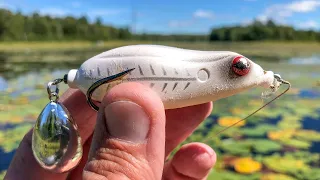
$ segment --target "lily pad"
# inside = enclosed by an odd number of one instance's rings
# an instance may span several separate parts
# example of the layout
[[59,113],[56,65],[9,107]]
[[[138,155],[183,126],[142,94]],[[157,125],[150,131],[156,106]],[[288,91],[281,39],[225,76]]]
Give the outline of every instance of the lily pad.
[[264,174],[261,178],[260,180],[296,180],[296,179],[290,176],[283,174],[267,173],[269,174]]
[[259,162],[255,161],[250,157],[242,157],[244,158],[239,158],[234,161],[234,167],[235,171],[236,171],[242,174],[251,174],[260,171],[262,167],[262,164]]
[[295,131],[294,129],[283,129],[285,130],[275,131],[271,131],[267,133],[268,138],[272,140],[290,139],[294,135]]
[[293,147],[300,149],[307,149],[311,147],[311,142],[308,142],[296,139],[282,139],[278,142],[280,142],[285,145]]
[[252,146],[255,151],[255,152],[262,153],[266,153],[271,152],[278,151],[282,149],[282,145],[280,143],[265,139],[260,139],[262,140],[252,140]]
[[15,149],[19,146],[20,142],[26,133],[31,129],[32,125],[31,124],[27,124],[25,125],[21,125],[9,130],[3,132],[3,137],[5,140],[1,143],[1,147],[3,148],[5,152],[10,152]]
[[228,116],[226,117],[222,117],[218,119],[218,123],[219,125],[224,127],[228,127],[234,124],[236,124],[233,126],[237,127],[240,127],[245,125],[245,121],[241,121],[241,118],[237,117]]
[[221,145],[221,149],[233,155],[249,155],[251,151],[251,144],[247,142],[237,141],[230,139],[226,139],[228,140],[223,140]]
[[320,133],[312,130],[297,130],[294,134],[295,137],[300,140],[305,141],[320,141]]
[[0,179],[4,179],[5,174],[6,176],[6,171],[2,171],[1,173],[0,171]]
[[242,175],[234,172],[228,171],[218,171],[215,169],[213,169],[209,175],[207,179],[208,180],[258,180],[262,175],[260,173],[256,173],[249,175]]
[[246,127],[241,129],[241,133],[246,136],[253,137],[259,137],[263,136],[269,131],[277,130],[278,128],[276,126],[267,124],[261,124],[261,125],[254,127]]
[[310,171],[310,167],[301,160],[298,160],[292,157],[293,156],[288,156],[272,155],[274,156],[267,157],[263,159],[263,163],[270,169],[280,173],[288,173],[293,174],[296,172]]

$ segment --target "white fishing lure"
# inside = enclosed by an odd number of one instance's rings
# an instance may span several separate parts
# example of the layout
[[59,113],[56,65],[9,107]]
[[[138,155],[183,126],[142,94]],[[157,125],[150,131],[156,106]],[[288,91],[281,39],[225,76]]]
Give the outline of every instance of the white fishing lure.
[[[82,156],[82,151],[81,138],[78,133],[77,126],[66,108],[62,104],[58,102],[59,94],[58,84],[64,81],[72,88],[79,89],[86,94],[88,103],[93,109],[97,110],[100,108],[91,100],[101,101],[107,92],[114,86],[120,83],[127,82],[138,82],[150,87],[160,96],[166,109],[171,109],[194,105],[216,100],[236,94],[254,87],[260,86],[269,89],[274,93],[279,87],[281,83],[285,83],[291,85],[279,76],[270,71],[265,71],[257,64],[245,57],[237,53],[228,51],[198,51],[164,46],[150,45],[134,45],[117,48],[107,51],[91,58],[84,62],[79,69],[70,70],[63,79],[58,79],[48,83],[47,89],[50,101],[39,115],[33,131],[32,144],[32,148],[34,156],[38,163],[45,169],[59,173],[64,172],[75,166],[79,163]],[[261,109],[279,96],[275,98],[245,118],[245,119]],[[55,87],[54,91],[51,87]]]
[[72,88],[79,89],[86,94],[91,85],[97,81],[103,78],[118,74],[127,70],[132,70],[116,81],[111,81],[95,89],[92,95],[92,99],[100,102],[108,90],[118,83],[129,81],[139,82],[148,86],[158,93],[162,100],[166,109],[170,109],[182,107],[204,103],[209,101],[213,101],[233,95],[253,87],[258,86],[268,88],[272,86],[274,81],[274,73],[270,71],[265,71],[257,64],[245,57],[237,53],[228,51],[201,51],[184,49],[165,46],[153,45],[131,45],[109,50],[91,58],[84,62],[78,70],[72,70],[68,73],[67,80],[68,85]]

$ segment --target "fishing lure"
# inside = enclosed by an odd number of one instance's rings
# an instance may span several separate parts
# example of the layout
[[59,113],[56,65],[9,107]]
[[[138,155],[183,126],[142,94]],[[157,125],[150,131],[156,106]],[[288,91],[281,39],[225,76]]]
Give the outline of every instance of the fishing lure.
[[58,84],[64,82],[71,88],[79,89],[86,95],[88,104],[95,110],[98,111],[99,107],[96,103],[102,100],[106,93],[115,85],[125,82],[138,82],[150,87],[158,94],[163,102],[165,109],[171,109],[178,108],[200,104],[228,97],[255,87],[262,87],[269,90],[273,93],[277,90],[281,84],[288,84],[289,86],[287,90],[242,120],[247,118],[261,109],[287,91],[290,87],[290,83],[282,79],[279,75],[275,74],[271,71],[265,71],[257,64],[240,54],[228,51],[206,51],[190,50],[172,47],[155,45],[132,45],[117,48],[104,52],[89,59],[82,64],[79,69],[70,70],[64,77],[48,83],[47,89],[50,101],[43,110],[38,118],[33,132],[32,145],[33,153],[38,163],[44,168],[56,172],[64,172],[67,168],[74,167],[79,163],[82,155],[81,139],[78,133],[77,126],[74,122],[68,111],[63,105],[58,102],[59,96],[59,91]]

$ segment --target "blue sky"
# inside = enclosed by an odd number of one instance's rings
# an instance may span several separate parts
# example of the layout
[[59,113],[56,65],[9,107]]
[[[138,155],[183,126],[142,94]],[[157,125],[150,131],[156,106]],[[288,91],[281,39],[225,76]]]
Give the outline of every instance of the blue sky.
[[297,28],[320,30],[320,0],[298,0],[296,1],[282,0],[189,0],[109,0],[17,0],[0,0],[0,7],[10,9],[14,11],[19,9],[25,14],[37,11],[43,14],[48,14],[54,16],[64,16],[69,15],[78,16],[85,15],[92,20],[97,17],[101,17],[104,23],[119,26],[134,25],[135,32],[176,33],[208,33],[214,27],[225,25],[244,24],[250,23],[254,19],[258,19],[264,21],[269,18],[272,18],[279,23],[291,25]]

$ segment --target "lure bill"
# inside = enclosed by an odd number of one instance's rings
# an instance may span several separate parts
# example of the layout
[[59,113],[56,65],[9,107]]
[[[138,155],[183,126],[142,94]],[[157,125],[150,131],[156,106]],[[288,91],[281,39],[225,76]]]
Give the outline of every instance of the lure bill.
[[[82,156],[82,152],[81,139],[78,132],[77,126],[66,108],[58,102],[59,94],[58,84],[63,82],[71,88],[80,90],[86,95],[88,104],[95,110],[98,111],[100,107],[95,102],[101,102],[106,93],[113,87],[118,84],[126,82],[135,82],[143,84],[149,87],[157,93],[163,102],[165,109],[172,109],[195,105],[217,100],[231,96],[256,87],[261,87],[268,90],[262,94],[263,98],[271,97],[280,88],[281,84],[287,84],[289,88],[243,119],[219,132],[218,134],[253,115],[289,90],[290,83],[282,79],[279,75],[275,74],[271,71],[266,71],[259,65],[242,55],[235,52],[227,51],[205,51],[191,50],[165,46],[151,45],[131,45],[117,48],[104,52],[93,57],[84,62],[79,68],[70,70],[64,77],[48,83],[47,89],[50,101],[40,114],[33,132],[32,146],[33,154],[40,165],[45,169],[56,172],[62,173],[74,167],[79,163]],[[57,86],[52,92],[52,86]]]

